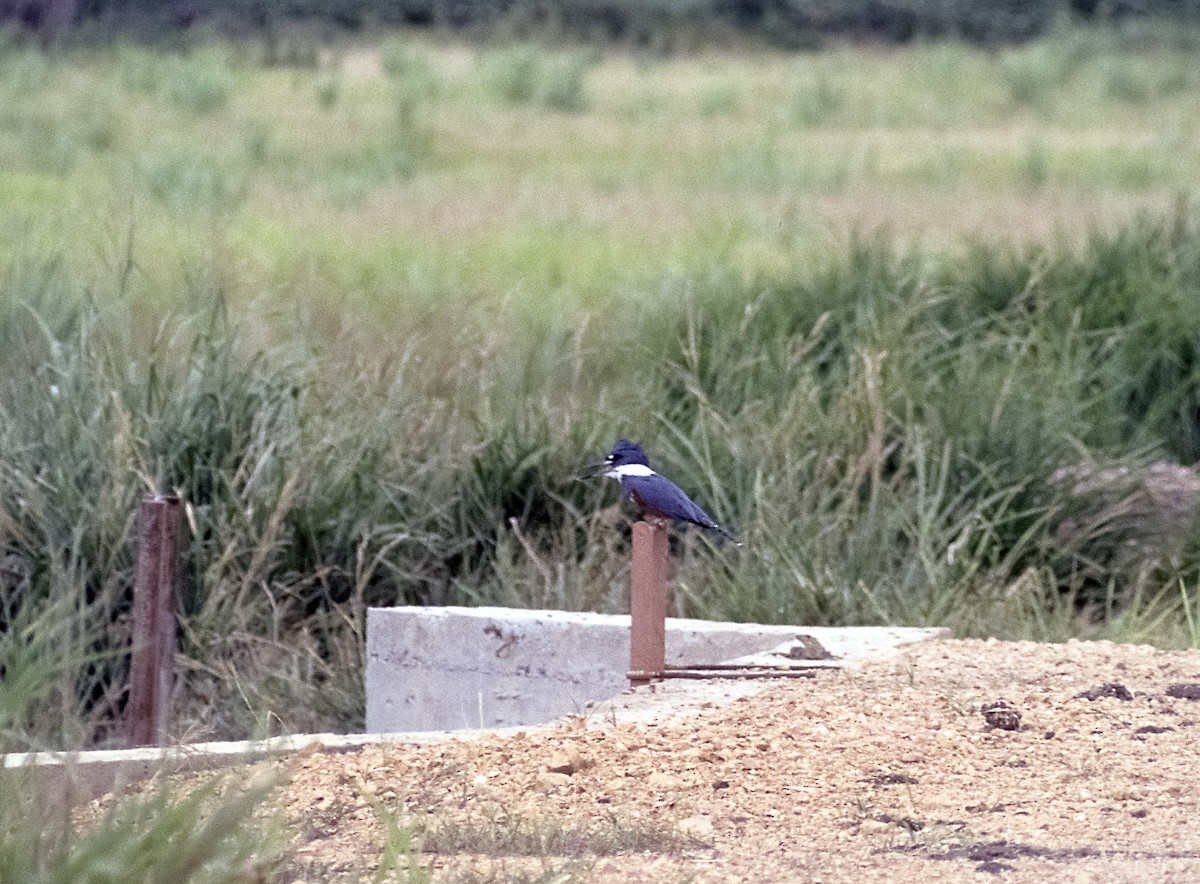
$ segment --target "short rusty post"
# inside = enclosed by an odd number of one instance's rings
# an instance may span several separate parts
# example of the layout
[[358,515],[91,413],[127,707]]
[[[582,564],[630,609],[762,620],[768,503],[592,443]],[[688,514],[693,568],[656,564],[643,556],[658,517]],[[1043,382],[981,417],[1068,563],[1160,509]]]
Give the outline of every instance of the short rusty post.
[[661,678],[665,668],[665,623],[667,604],[668,525],[662,522],[639,521],[633,525],[631,595],[631,617],[630,670],[628,677],[632,686],[644,685],[656,678]]
[[140,501],[137,524],[137,556],[133,603],[132,641],[127,718],[129,725],[129,746],[134,747],[160,744],[167,726],[175,672],[176,626],[174,612],[180,577],[180,550],[181,526],[179,497],[155,494]]

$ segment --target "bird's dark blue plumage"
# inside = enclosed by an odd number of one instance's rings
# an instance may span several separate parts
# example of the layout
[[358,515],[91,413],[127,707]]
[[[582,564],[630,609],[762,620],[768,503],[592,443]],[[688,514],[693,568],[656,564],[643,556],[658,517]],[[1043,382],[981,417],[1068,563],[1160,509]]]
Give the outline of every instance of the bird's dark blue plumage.
[[718,533],[732,540],[733,535],[714,521],[709,515],[670,480],[652,470],[644,450],[639,444],[621,438],[615,445],[606,459],[594,467],[600,474],[617,479],[623,490],[635,503],[644,515],[660,518],[687,522]]

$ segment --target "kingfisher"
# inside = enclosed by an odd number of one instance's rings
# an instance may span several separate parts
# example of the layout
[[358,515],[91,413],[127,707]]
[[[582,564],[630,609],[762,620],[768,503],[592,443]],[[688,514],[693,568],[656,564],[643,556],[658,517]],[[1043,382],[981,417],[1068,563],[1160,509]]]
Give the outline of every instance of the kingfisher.
[[604,460],[588,467],[584,476],[591,477],[604,476],[617,479],[622,489],[635,503],[643,516],[662,521],[671,520],[687,522],[716,533],[740,546],[730,532],[716,523],[701,507],[694,502],[674,483],[650,468],[648,458],[642,445],[620,438]]

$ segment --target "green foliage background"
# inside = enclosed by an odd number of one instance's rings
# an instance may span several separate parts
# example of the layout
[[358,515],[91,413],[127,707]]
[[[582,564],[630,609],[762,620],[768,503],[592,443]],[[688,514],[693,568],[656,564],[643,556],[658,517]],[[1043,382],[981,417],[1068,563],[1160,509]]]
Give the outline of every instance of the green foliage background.
[[[1200,239],[1197,232],[1196,69],[1183,34],[1146,48],[1134,38],[1087,30],[991,53],[952,40],[895,52],[717,54],[670,60],[514,42],[465,46],[396,36],[365,48],[318,41],[283,64],[270,42],[192,40],[177,52],[123,42],[45,52],[17,35],[0,42],[0,158],[0,436],[0,733],[11,748],[119,744],[127,662],[135,503],[145,492],[179,492],[188,515],[181,682],[172,735],[181,739],[360,728],[366,608],[371,605],[480,603],[620,612],[627,583],[628,529],[611,487],[574,481],[575,470],[624,435],[645,441],[656,463],[744,539],[739,551],[681,532],[672,557],[676,614],[787,623],[950,625],[958,634],[1058,640],[1073,636],[1197,644],[1193,465],[1200,454]],[[812,219],[821,204],[845,211],[889,206],[889,227],[835,234]],[[1056,200],[1098,211],[1047,234],[1042,213]],[[958,223],[978,206],[993,236],[963,236]]]
[[618,40],[664,47],[686,43],[697,36],[742,33],[783,45],[812,45],[832,36],[904,41],[920,38],[952,36],[978,42],[1007,42],[1032,38],[1068,21],[1116,21],[1147,18],[1196,19],[1200,14],[1197,0],[997,0],[727,0],[565,0],[303,0],[28,0],[0,5],[0,18],[14,19],[36,27],[55,28],[83,23],[97,23],[144,30],[166,30],[207,23],[242,31],[246,26],[269,29],[290,21],[321,23],[340,28],[410,25],[548,35],[569,35],[607,41]]

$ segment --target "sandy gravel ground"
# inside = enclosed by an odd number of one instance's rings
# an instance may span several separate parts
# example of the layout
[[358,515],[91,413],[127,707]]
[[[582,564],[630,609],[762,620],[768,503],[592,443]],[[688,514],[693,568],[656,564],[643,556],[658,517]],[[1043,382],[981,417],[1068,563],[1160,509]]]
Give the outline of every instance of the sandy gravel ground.
[[[291,842],[282,881],[369,881],[378,867],[389,817],[410,828],[415,860],[435,881],[760,882],[1098,881],[1200,882],[1200,698],[1200,651],[1167,652],[1141,646],[1073,642],[1063,645],[970,641],[930,642],[852,671],[769,684],[761,694],[703,710],[687,720],[660,725],[577,719],[553,730],[428,746],[373,746],[347,755],[320,754],[258,766],[281,768],[290,779],[280,798]],[[990,725],[980,709],[999,700],[1010,705],[994,714]]]

